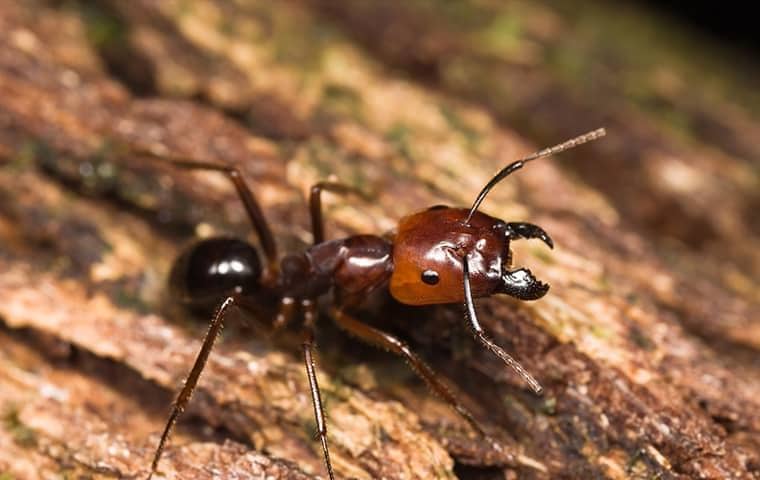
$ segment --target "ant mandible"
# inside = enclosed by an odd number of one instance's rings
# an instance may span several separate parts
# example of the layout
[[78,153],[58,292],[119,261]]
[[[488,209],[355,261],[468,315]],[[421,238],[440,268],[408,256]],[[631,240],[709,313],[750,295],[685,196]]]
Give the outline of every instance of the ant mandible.
[[154,455],[148,480],[155,473],[171,430],[190,399],[228,312],[233,307],[254,310],[256,298],[267,292],[280,298],[279,312],[274,322],[276,329],[288,324],[300,307],[303,318],[303,354],[309,382],[317,429],[329,478],[335,480],[327,440],[327,430],[313,356],[319,297],[334,292],[330,315],[340,328],[370,344],[384,348],[405,358],[416,373],[483,437],[495,444],[474,417],[405,342],[352,316],[348,310],[357,307],[371,291],[388,285],[392,297],[404,304],[421,305],[463,302],[465,317],[476,338],[524,379],[537,395],[543,388],[516,360],[487,337],[477,318],[473,299],[502,293],[524,300],[537,300],[547,293],[549,285],[537,280],[527,268],[511,270],[510,240],[538,238],[553,249],[553,241],[541,227],[525,222],[506,222],[479,212],[478,208],[489,192],[497,183],[532,160],[558,153],[604,136],[604,129],[599,129],[537,152],[507,165],[486,184],[469,209],[435,206],[402,218],[392,241],[373,235],[358,235],[326,241],[320,195],[324,191],[342,194],[356,191],[339,183],[321,182],[311,188],[309,205],[314,243],[304,251],[279,258],[274,237],[255,196],[235,167],[180,158],[164,158],[179,168],[222,172],[232,181],[257,234],[267,261],[263,266],[255,247],[244,241],[223,236],[201,240],[178,258],[171,272],[173,290],[182,292],[182,301],[190,306],[216,301],[218,305],[194,364],[176,400]]

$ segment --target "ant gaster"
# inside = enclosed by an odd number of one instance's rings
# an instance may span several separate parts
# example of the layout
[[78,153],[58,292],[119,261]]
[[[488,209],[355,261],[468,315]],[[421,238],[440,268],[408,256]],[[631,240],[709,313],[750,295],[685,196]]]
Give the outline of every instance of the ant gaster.
[[323,182],[311,188],[310,199],[313,244],[304,251],[279,258],[273,234],[253,193],[246,185],[238,169],[225,165],[168,157],[171,163],[180,168],[218,171],[227,175],[234,185],[258,236],[266,261],[264,266],[255,248],[245,241],[222,237],[201,240],[179,257],[172,270],[170,281],[184,303],[195,306],[213,301],[219,305],[191,370],[175,402],[152,461],[150,477],[156,472],[166,442],[177,419],[188,403],[227,314],[232,307],[254,310],[256,297],[266,292],[277,295],[281,301],[274,328],[281,328],[300,310],[303,317],[302,347],[319,437],[329,478],[335,480],[327,440],[327,430],[313,356],[318,309],[316,299],[332,291],[334,300],[329,313],[338,326],[359,339],[404,357],[419,376],[460,414],[478,433],[498,447],[472,415],[405,342],[356,318],[349,313],[372,291],[387,286],[395,299],[405,304],[420,305],[463,302],[466,319],[476,338],[522,377],[537,395],[543,388],[517,361],[487,337],[477,318],[473,299],[503,293],[522,300],[535,300],[547,294],[549,286],[536,279],[527,268],[511,270],[510,241],[518,239],[539,239],[553,249],[553,241],[543,229],[530,223],[502,221],[478,211],[481,202],[497,183],[532,160],[561,152],[605,135],[604,129],[598,129],[515,161],[498,172],[485,186],[469,209],[435,206],[402,218],[391,242],[376,235],[359,235],[325,241],[321,199],[322,191],[344,194],[356,191],[339,183]]

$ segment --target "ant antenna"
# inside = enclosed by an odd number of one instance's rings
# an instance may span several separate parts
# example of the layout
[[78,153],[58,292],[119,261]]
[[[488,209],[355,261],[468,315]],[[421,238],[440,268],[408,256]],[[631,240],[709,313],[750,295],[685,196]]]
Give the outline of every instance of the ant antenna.
[[475,308],[470,281],[469,261],[467,255],[462,259],[463,263],[463,280],[464,294],[465,316],[476,338],[487,348],[524,379],[531,389],[538,395],[542,394],[543,388],[537,380],[516,360],[500,347],[487,337],[478,320]]
[[467,225],[482,202],[493,187],[506,177],[515,171],[520,169],[528,162],[543,157],[556,154],[602,137],[607,133],[603,127],[576,137],[557,145],[540,150],[531,154],[508,165],[498,172],[485,186],[478,195],[472,206],[464,223]]

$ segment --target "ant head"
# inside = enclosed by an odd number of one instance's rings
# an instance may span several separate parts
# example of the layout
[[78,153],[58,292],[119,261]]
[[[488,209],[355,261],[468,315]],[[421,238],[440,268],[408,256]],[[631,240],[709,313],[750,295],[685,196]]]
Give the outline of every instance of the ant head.
[[462,285],[463,271],[463,259],[468,257],[470,268],[474,296],[488,296],[498,291],[501,284],[501,277],[509,262],[509,240],[506,234],[507,224],[500,220],[478,212],[465,224],[468,210],[438,206],[405,217],[400,222],[393,246],[394,268],[390,283],[391,294],[402,303],[417,305],[459,302],[464,300]]
[[522,168],[527,162],[566,150],[605,135],[604,129],[598,129],[560,144],[534,153],[504,167],[483,188],[469,209],[459,209],[439,206],[407,216],[400,221],[393,248],[394,270],[390,280],[390,294],[403,303],[418,305],[466,301],[469,306],[475,297],[489,296],[496,293],[505,293],[523,300],[533,300],[544,296],[549,287],[535,278],[527,268],[509,271],[511,256],[508,241],[518,238],[539,238],[552,248],[553,242],[542,228],[526,223],[508,223],[477,211],[479,206],[493,187],[510,174]]

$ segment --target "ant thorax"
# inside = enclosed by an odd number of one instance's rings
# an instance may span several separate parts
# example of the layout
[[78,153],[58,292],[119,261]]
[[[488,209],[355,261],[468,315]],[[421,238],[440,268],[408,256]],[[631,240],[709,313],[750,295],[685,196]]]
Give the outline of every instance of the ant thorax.
[[372,235],[355,235],[350,237],[319,243],[298,254],[287,255],[281,262],[281,278],[279,285],[282,295],[291,298],[315,298],[325,294],[334,287],[337,295],[348,298],[358,294],[365,294],[386,284],[393,269],[391,253],[392,245],[385,239]]

